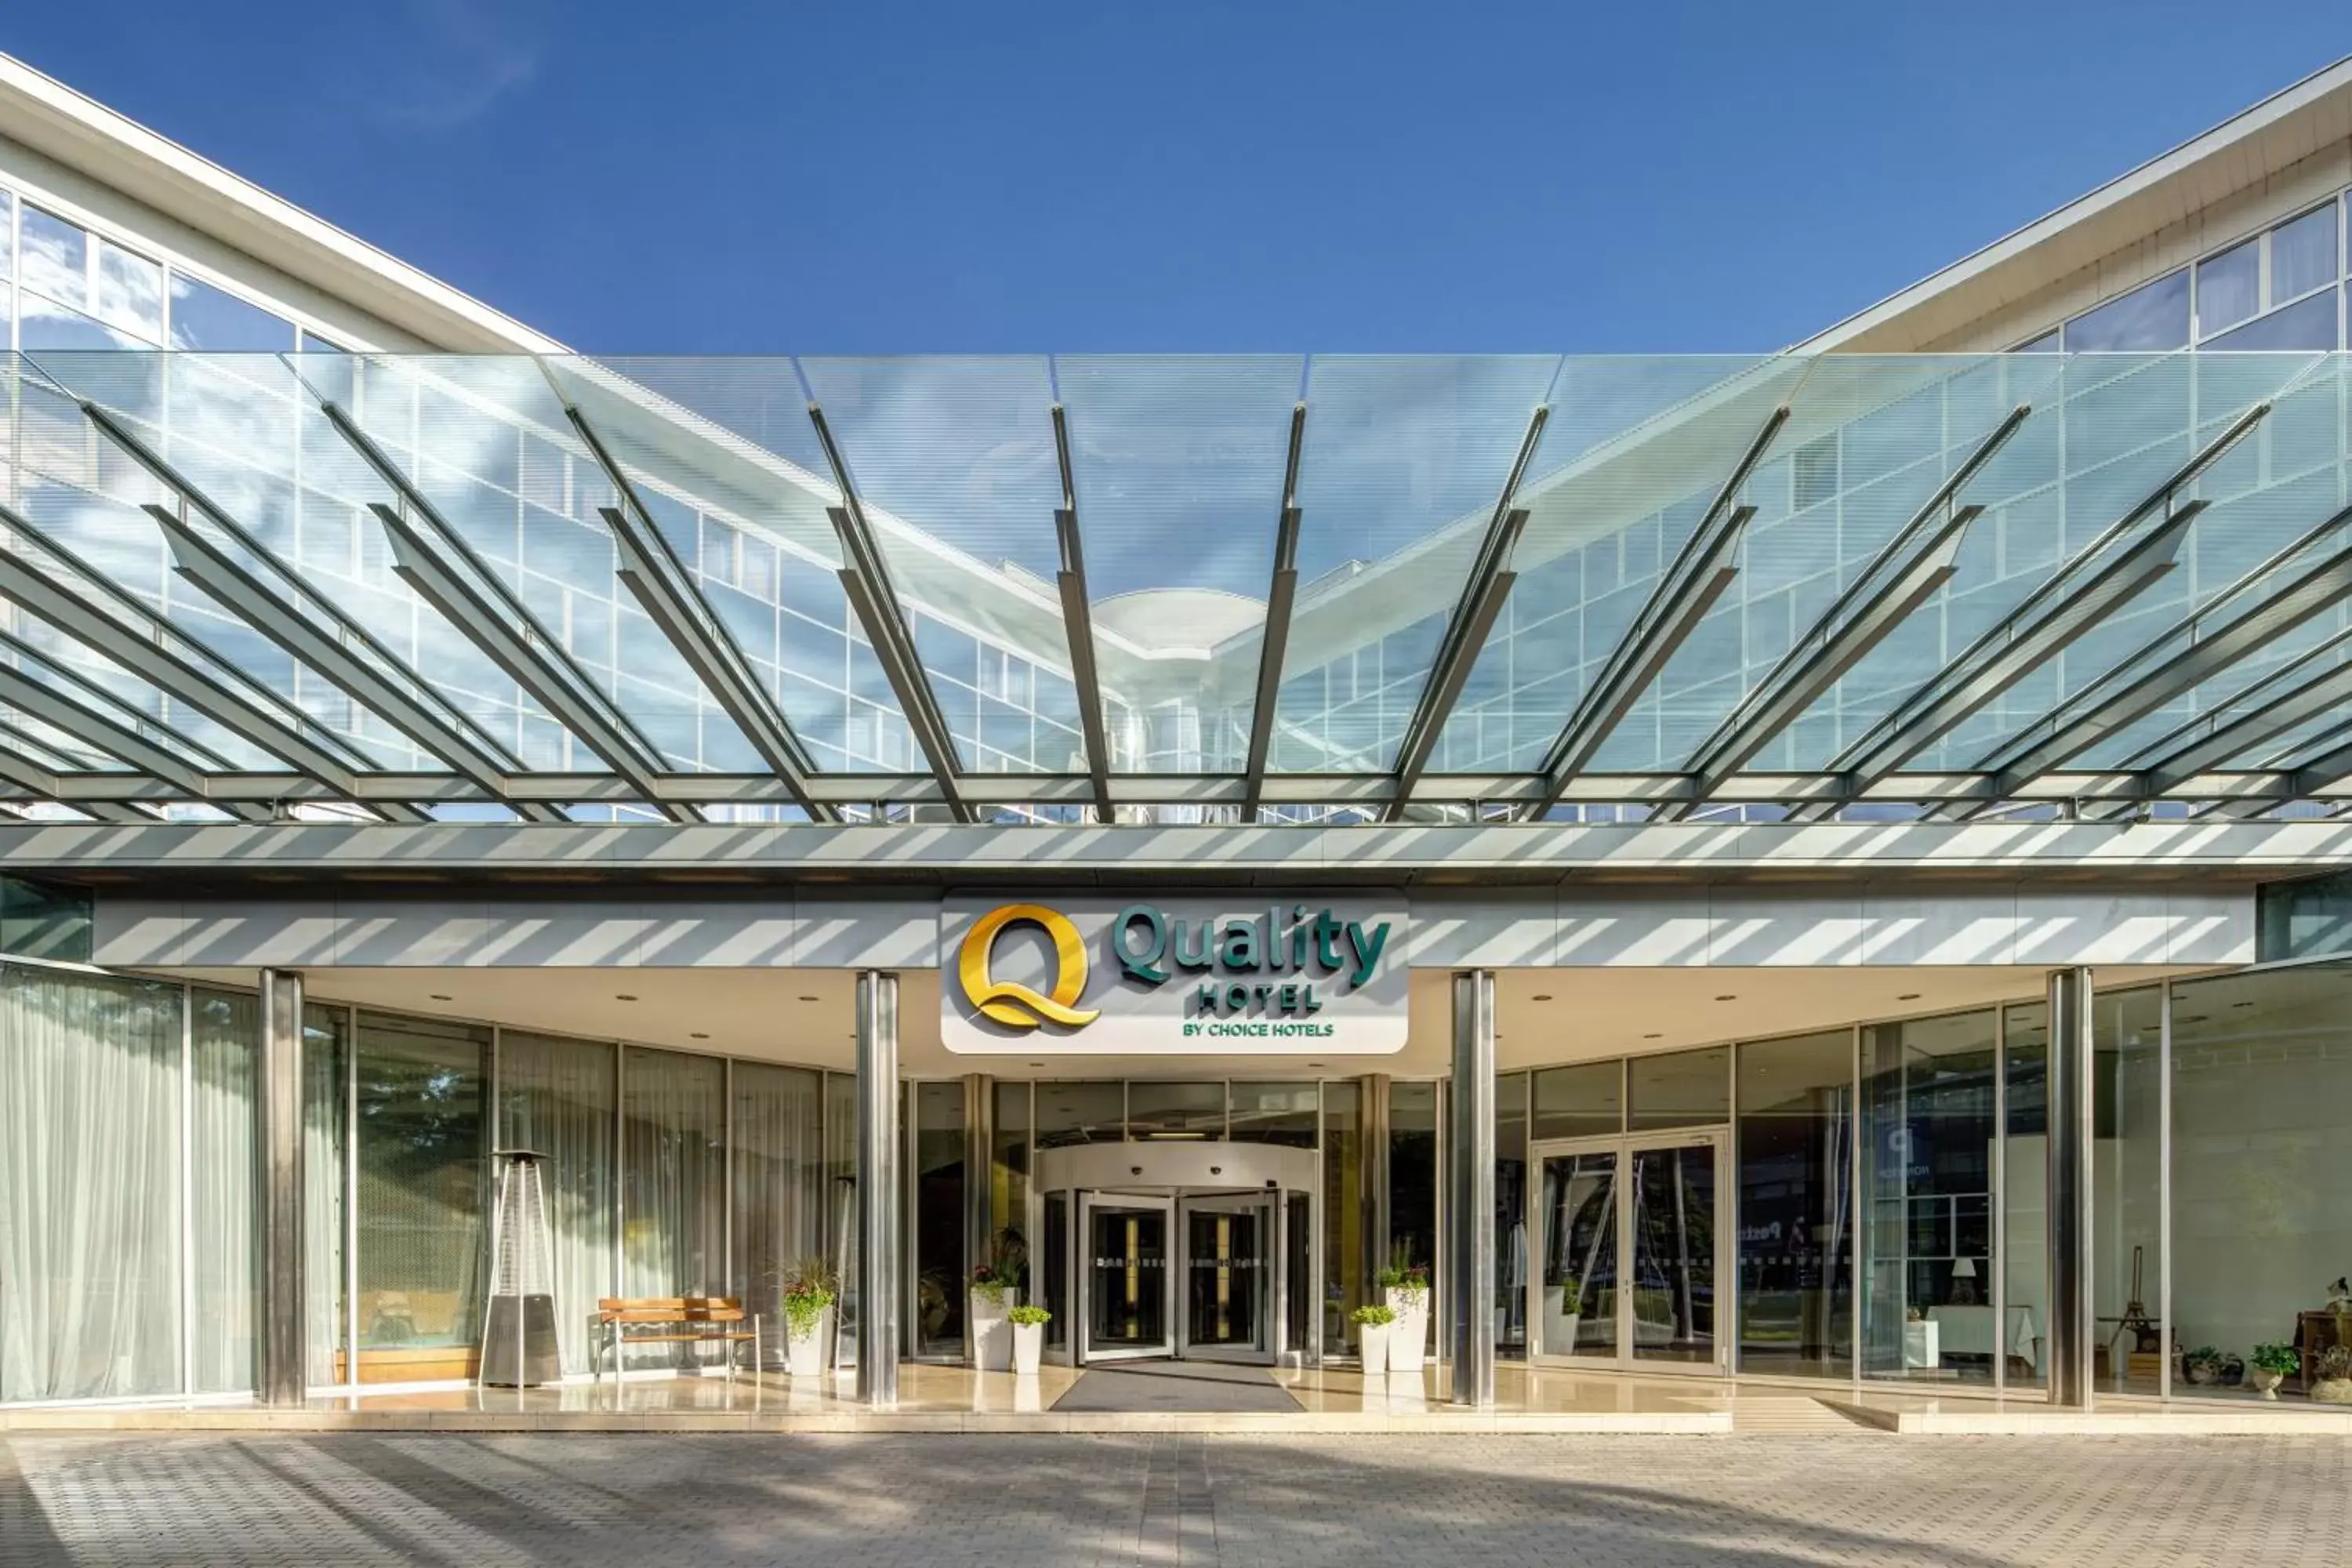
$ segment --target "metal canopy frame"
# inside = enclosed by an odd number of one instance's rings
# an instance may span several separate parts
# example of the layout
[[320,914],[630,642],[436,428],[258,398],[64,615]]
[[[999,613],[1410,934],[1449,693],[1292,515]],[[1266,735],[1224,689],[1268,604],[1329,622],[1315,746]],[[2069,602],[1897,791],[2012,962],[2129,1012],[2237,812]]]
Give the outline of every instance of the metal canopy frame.
[[[2215,595],[2185,622],[2158,637],[1983,762],[1998,790],[2008,793],[2058,767],[2293,629],[2352,596],[2352,538],[2339,539],[2337,548],[2289,576],[2281,572],[2284,565],[2352,523],[2352,506],[2347,507]],[[2150,668],[2139,668],[2185,634],[2190,642]],[[2199,636],[2204,623],[2232,611],[2237,615],[2215,631]]]
[[1066,633],[1090,779],[1095,786],[1097,821],[1108,825],[1116,819],[1109,781],[1109,743],[1104,714],[1077,511],[1077,501],[1065,408],[1057,402],[1050,409],[1063,502],[1054,514],[1061,564],[1056,584]]
[[1981,507],[1955,505],[1959,491],[2011,437],[2031,416],[2031,405],[2020,405],[1973,450],[1843,591],[1804,637],[1703,744],[1688,766],[1702,802],[1796,720],[1956,574],[1958,551]]
[[[704,406],[740,384],[688,377],[670,398],[656,374],[644,403],[615,402],[596,421],[653,454],[641,486],[543,357],[520,396],[509,374],[429,376],[438,416],[517,432],[524,461],[541,461],[531,492],[511,468],[495,485],[575,526],[600,518],[622,583],[759,759],[734,764],[751,771],[678,771],[629,712],[609,673],[526,602],[516,574],[549,572],[461,532],[409,467],[402,420],[427,416],[419,402],[362,426],[353,410],[382,410],[360,358],[347,390],[292,364],[293,404],[307,429],[314,408],[383,487],[381,500],[359,500],[319,487],[331,515],[370,513],[390,545],[390,566],[511,682],[525,712],[541,710],[582,748],[580,771],[530,768],[499,737],[498,728],[446,697],[412,660],[379,642],[330,586],[268,544],[181,466],[205,475],[280,540],[281,517],[268,488],[247,487],[233,465],[250,461],[265,480],[284,485],[269,453],[229,449],[275,418],[275,405],[247,405],[252,377],[217,383],[134,367],[128,380],[16,357],[48,421],[40,477],[61,487],[136,505],[163,533],[156,556],[211,601],[184,630],[179,605],[137,572],[114,573],[113,525],[28,489],[17,507],[0,505],[0,814],[32,801],[60,804],[108,824],[150,824],[175,805],[202,804],[249,822],[280,821],[295,807],[340,806],[394,823],[430,824],[456,810],[493,805],[530,823],[570,821],[566,808],[605,805],[676,823],[723,820],[729,812],[792,812],[825,823],[878,819],[1114,821],[1529,821],[1565,802],[1663,822],[1764,808],[1797,822],[1867,805],[1873,817],[1915,816],[1937,821],[2025,809],[2074,819],[2129,818],[2169,800],[2230,817],[2297,803],[2352,803],[2352,626],[2328,632],[2315,645],[2241,683],[2277,639],[2352,603],[2352,506],[2339,509],[1983,749],[1981,761],[1914,767],[1954,732],[2172,571],[2206,500],[2189,489],[2299,393],[2313,414],[2332,406],[2346,356],[2320,356],[2305,366],[2251,361],[2216,379],[2188,360],[2098,362],[2048,416],[2063,422],[2076,397],[2120,398],[2174,422],[2117,457],[2194,454],[2095,538],[2028,584],[2003,568],[2023,597],[1948,664],[1903,689],[1826,766],[1756,765],[1984,552],[1966,548],[1987,509],[2031,503],[2049,456],[2034,436],[2017,443],[2029,456],[2015,480],[1969,487],[2018,434],[2043,416],[2020,398],[1966,405],[1989,414],[2014,404],[1675,767],[1601,773],[1609,741],[1660,680],[1746,565],[1749,524],[1775,504],[1754,489],[1760,465],[1802,429],[1804,449],[1769,481],[1798,484],[1802,458],[1830,451],[1841,494],[1892,474],[1891,460],[1924,470],[1951,439],[1939,433],[1961,405],[1992,388],[2027,391],[2048,377],[2000,359],[1909,367],[1768,360],[1690,393],[1672,374],[1633,386],[1635,416],[1539,478],[1530,478],[1553,413],[1524,392],[1448,408],[1433,428],[1442,443],[1517,440],[1516,454],[1493,501],[1454,501],[1471,510],[1375,560],[1341,560],[1318,601],[1313,663],[1352,659],[1333,703],[1359,703],[1350,723],[1376,722],[1411,684],[1412,706],[1382,771],[1272,772],[1287,662],[1297,662],[1306,403],[1278,391],[1254,432],[1226,445],[1262,464],[1249,484],[1262,487],[1274,454],[1263,422],[1290,411],[1263,622],[1204,616],[1213,672],[1193,675],[1204,655],[1108,637],[1097,626],[1070,425],[1056,399],[1047,404],[1059,489],[1053,510],[1057,567],[1024,557],[982,563],[975,624],[1042,672],[1061,662],[1065,645],[1086,750],[1082,768],[1066,761],[1066,742],[1031,745],[1031,763],[1051,772],[969,773],[913,634],[919,614],[962,628],[952,530],[900,597],[885,550],[897,551],[914,525],[871,504],[803,376],[783,405],[794,437],[772,446],[773,404]],[[707,583],[653,517],[664,496],[709,510],[740,531],[761,531],[763,506],[782,571],[806,571],[812,559],[838,578],[855,625],[842,626],[839,605],[806,612],[848,647],[869,644],[875,667],[859,663],[864,701],[887,703],[869,668],[879,668],[919,752],[919,764],[893,772],[821,772],[783,710],[777,679],[761,676]],[[1621,637],[1568,658],[1597,670],[1533,766],[1526,727],[1544,714],[1478,709],[1477,744],[1514,758],[1505,772],[1431,772],[1538,541],[1549,557],[1627,531],[1618,562],[1600,570],[1656,572],[1651,554],[1636,563],[1635,520],[1686,515],[1681,475],[1718,470],[1731,441],[1746,439]],[[1118,773],[1113,752],[1114,708],[1201,685],[1202,728],[1221,721],[1232,741],[1244,696],[1255,697],[1240,765],[1234,772]],[[1384,464],[1460,461],[1480,446],[1381,448],[1347,426],[1332,450],[1356,465],[1332,488],[1335,538],[1401,536],[1398,516],[1380,511]],[[404,737],[423,753],[420,764],[386,768],[348,722],[312,716],[284,680],[228,656],[259,639]],[[2305,482],[2324,464],[2342,461],[2299,417],[2263,437],[2259,465],[2232,461],[2227,494],[2318,490],[2315,515],[2341,499]],[[2150,715],[2192,704],[2202,710],[2112,766],[2084,763]],[[1042,442],[998,449],[1034,517]],[[1856,422],[1893,412],[1870,435],[1861,479],[1839,446]],[[1561,578],[1591,596],[1615,591],[1626,580],[1561,563]],[[1130,427],[1126,437],[1155,481],[1173,459]],[[667,489],[672,458],[716,487],[709,496]],[[95,438],[56,444],[57,416],[76,409]],[[1094,541],[1097,579],[1136,574]],[[1223,448],[1200,447],[1209,474],[1240,476]],[[1255,655],[1254,686],[1223,679],[1234,658]],[[69,390],[59,375],[121,388],[97,401]],[[240,759],[233,763],[186,733],[187,717]],[[1530,513],[1549,504],[1564,527],[1531,534]],[[154,497],[109,477],[135,469],[160,487]],[[1094,501],[1108,511],[1119,497],[1116,469]],[[548,500],[544,463],[551,448],[562,499]],[[233,642],[205,630],[215,612],[236,625]],[[1515,683],[1541,682],[1542,664],[1516,666]],[[975,490],[980,505],[1000,504],[1013,488]],[[1432,598],[1444,594],[1443,629],[1433,632]],[[1515,659],[1564,644],[1514,644]],[[199,450],[232,464],[220,480]],[[2248,374],[2269,389],[2248,406]]]
[[[2209,504],[2200,499],[2174,505],[2178,492],[2194,481],[2269,414],[2271,404],[2263,403],[2247,411],[2150,492],[2148,496],[2079,550],[1925,686],[1867,731],[1832,765],[1860,791],[1887,777],[2172,570],[2175,556],[2190,523]],[[2152,515],[2162,521],[2109,555],[2111,547]]]
[[1241,812],[1244,822],[1255,821],[1265,781],[1279,697],[1281,677],[1297,589],[1297,557],[1302,521],[1297,495],[1307,405],[1296,403],[1291,416],[1272,569],[1262,635],[1250,733],[1245,757]]
[[1387,820],[1399,820],[1515,582],[1510,562],[1530,513],[1512,505],[1538,447],[1550,412],[1549,405],[1536,406],[1481,541],[1477,553],[1402,736],[1395,766],[1396,793],[1388,809]]
[[826,509],[843,554],[839,578],[919,746],[929,766],[950,816],[960,823],[976,820],[960,790],[961,770],[954,741],[907,625],[878,543],[867,521],[852,478],[820,405],[812,401],[807,409],[840,495],[841,504]]
[[1538,818],[1559,803],[1571,777],[1582,771],[1738,575],[1737,554],[1747,525],[1758,509],[1737,504],[1738,493],[1791,416],[1791,403],[1782,401],[1750,442],[1599,676],[1585,692],[1541,764],[1544,790],[1528,816]]
[[[664,770],[661,760],[636,729],[592,683],[527,607],[495,576],[425,496],[337,404],[322,400],[321,411],[333,427],[399,499],[399,508],[374,501],[367,508],[384,530],[398,576],[555,720],[650,801],[653,778]],[[702,819],[688,808],[656,803],[672,821],[693,822]]]

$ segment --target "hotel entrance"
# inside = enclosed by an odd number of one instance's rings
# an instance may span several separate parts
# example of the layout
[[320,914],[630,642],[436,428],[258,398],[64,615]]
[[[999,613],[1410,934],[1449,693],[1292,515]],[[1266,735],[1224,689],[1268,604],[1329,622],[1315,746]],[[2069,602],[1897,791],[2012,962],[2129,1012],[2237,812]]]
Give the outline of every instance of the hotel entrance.
[[1544,1362],[1618,1369],[1721,1373],[1730,1370],[1720,1283],[1730,1247],[1727,1134],[1684,1131],[1643,1136],[1557,1141],[1534,1144],[1533,1235],[1538,1237],[1540,1266],[1531,1285],[1538,1298],[1529,1316],[1537,1330],[1534,1354]]
[[[1045,1305],[1076,1326],[1075,1334],[1055,1347],[1075,1365],[1166,1357],[1267,1365],[1300,1363],[1308,1353],[1317,1253],[1311,1151],[1218,1144],[1190,1144],[1180,1148],[1123,1147],[1044,1152],[1040,1160]],[[1092,1169],[1118,1161],[1116,1184],[1087,1186]]]

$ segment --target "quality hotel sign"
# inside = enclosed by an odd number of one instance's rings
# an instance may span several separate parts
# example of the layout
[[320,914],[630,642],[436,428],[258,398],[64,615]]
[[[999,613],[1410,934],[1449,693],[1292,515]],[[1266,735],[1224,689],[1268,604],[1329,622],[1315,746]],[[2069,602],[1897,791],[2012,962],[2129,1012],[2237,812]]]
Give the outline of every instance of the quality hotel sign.
[[1267,897],[1245,905],[1227,900],[1088,898],[1044,901],[950,898],[942,907],[940,940],[943,1044],[951,1052],[976,1054],[1385,1055],[1406,1044],[1408,919],[1401,895],[1374,893],[1344,900]]

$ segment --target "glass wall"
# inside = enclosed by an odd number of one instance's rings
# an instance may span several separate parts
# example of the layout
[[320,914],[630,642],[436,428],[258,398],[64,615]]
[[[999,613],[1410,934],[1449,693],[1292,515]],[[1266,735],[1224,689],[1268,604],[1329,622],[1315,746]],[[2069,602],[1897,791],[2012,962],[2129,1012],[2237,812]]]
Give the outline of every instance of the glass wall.
[[362,1012],[358,1016],[354,1058],[355,1253],[360,1378],[364,1382],[401,1382],[472,1376],[480,1325],[479,1296],[484,1252],[486,1058],[490,1031],[477,1026]]
[[1738,1352],[1743,1371],[1846,1378],[1852,1373],[1853,1307],[1853,1032],[1841,1029],[1799,1037],[1743,1044],[1738,1048],[1737,1144]]
[[303,1059],[305,1284],[308,1301],[307,1381],[315,1387],[349,1383],[349,1350],[354,1331],[347,1243],[350,1192],[349,1134],[352,1102],[348,1009],[312,1003],[305,1006]]
[[963,1355],[969,1275],[976,1261],[966,1258],[966,1164],[965,1083],[956,1080],[908,1085],[907,1127],[914,1156],[911,1163],[915,1212],[912,1230],[914,1273],[909,1350],[918,1356],[955,1358]]
[[182,1126],[184,997],[180,986],[0,963],[0,1401],[51,1400],[163,1394],[182,1391]]
[[[730,1145],[733,1158],[730,1292],[743,1298],[746,1309],[781,1323],[782,1279],[799,1259],[822,1254],[824,1248],[823,1074],[807,1069],[740,1061],[731,1064]],[[781,1358],[782,1345],[769,1348]]]
[[2259,1344],[2287,1344],[2298,1360],[2282,1394],[2305,1397],[2322,1378],[2321,1357],[2347,1339],[2346,1284],[2352,1226],[2352,1184],[2345,1180],[2346,1151],[2352,1146],[2352,962],[2337,961],[2175,984],[2171,1031],[2171,1339],[2185,1355],[2210,1348],[2219,1359],[2176,1373],[2176,1394],[2242,1394],[2229,1358],[2246,1362]]
[[2010,1005],[2003,1014],[2003,1093],[2005,1133],[2000,1163],[2002,1283],[2006,1381],[2010,1387],[2046,1386],[2048,1317],[2047,1135],[2048,1008],[2044,1001]]
[[257,1120],[259,1054],[259,1003],[256,995],[199,989],[190,996],[189,1158],[191,1388],[197,1393],[237,1392],[255,1386],[257,1177]]
[[1529,1074],[1521,1073],[1498,1074],[1496,1090],[1496,1117],[1493,1221],[1496,1249],[1495,1337],[1497,1356],[1523,1360],[1527,1354],[1528,1194],[1527,1188]]
[[1029,1236],[1031,1223],[1029,1217],[1032,1085],[1024,1081],[1005,1081],[993,1084],[992,1151],[990,1168],[990,1224],[992,1233],[1002,1236],[1009,1232],[1023,1250],[1016,1285],[1024,1300],[1034,1300],[1031,1271],[1035,1260]]
[[1361,1086],[1352,1081],[1326,1082],[1322,1089],[1323,1247],[1322,1345],[1326,1356],[1345,1356],[1355,1352],[1349,1314],[1365,1303],[1370,1274]]
[[1991,1011],[1874,1025],[1863,1030],[1861,1155],[1863,1367],[1864,1373],[1937,1382],[1991,1383],[1994,1348],[1989,1331],[1995,1247],[1991,1214],[1995,1137],[1996,1021]]
[[620,1293],[614,1274],[616,1056],[612,1045],[501,1031],[498,1058],[500,1148],[534,1151],[546,1158],[543,1172],[554,1238],[554,1284],[561,1364],[567,1373],[588,1371],[591,1322],[598,1299]]
[[718,1058],[629,1046],[622,1052],[623,1171],[621,1217],[624,1294],[635,1297],[728,1294],[726,1181],[726,1062]]
[[[2158,1320],[2163,1239],[2161,1174],[2163,1115],[2162,997],[2158,988],[2151,986],[2095,995],[2094,1004],[2093,1297],[2098,1324],[2099,1386],[2121,1392],[2159,1393],[2162,1340]],[[2031,1175],[2013,1167],[2012,1182],[2030,1186]],[[2031,1161],[2025,1151],[2012,1150],[2011,1162]]]

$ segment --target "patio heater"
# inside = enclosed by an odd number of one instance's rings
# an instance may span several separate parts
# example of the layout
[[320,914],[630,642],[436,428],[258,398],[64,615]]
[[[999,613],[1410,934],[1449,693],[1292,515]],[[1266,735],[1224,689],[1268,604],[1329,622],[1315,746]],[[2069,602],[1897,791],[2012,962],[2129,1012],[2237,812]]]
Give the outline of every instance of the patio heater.
[[553,1289],[552,1237],[545,1187],[543,1153],[520,1149],[494,1151],[498,1177],[490,1237],[491,1276],[484,1324],[478,1381],[482,1384],[520,1388],[559,1382],[561,1373]]

